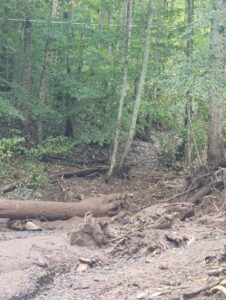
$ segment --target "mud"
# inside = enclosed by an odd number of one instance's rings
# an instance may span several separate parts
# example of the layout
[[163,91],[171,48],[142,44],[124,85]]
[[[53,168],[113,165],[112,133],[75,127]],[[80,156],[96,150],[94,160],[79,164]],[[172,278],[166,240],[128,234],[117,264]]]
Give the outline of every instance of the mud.
[[[114,181],[109,185],[105,185],[101,178],[93,181],[79,180],[79,182],[88,195],[99,193],[111,194],[116,192],[123,193],[128,192],[122,211],[117,216],[97,218],[96,223],[101,224],[108,224],[108,232],[104,243],[88,243],[82,246],[70,242],[71,233],[76,232],[85,219],[76,217],[66,221],[42,222],[35,222],[42,227],[42,231],[32,232],[16,232],[6,228],[4,221],[0,221],[0,300],[11,300],[61,300],[80,299],[84,300],[147,299],[173,300],[198,299],[226,299],[222,292],[210,293],[210,287],[217,284],[226,277],[226,244],[225,215],[221,210],[205,209],[201,207],[193,209],[190,205],[181,205],[179,210],[174,209],[170,210],[164,200],[174,194],[178,192],[177,178],[175,181],[176,189],[172,189],[172,184],[167,183],[174,178],[162,172],[154,172],[139,179],[140,174],[134,174],[130,181]],[[63,182],[71,187],[73,181]],[[78,185],[78,181],[74,180],[74,185]]]

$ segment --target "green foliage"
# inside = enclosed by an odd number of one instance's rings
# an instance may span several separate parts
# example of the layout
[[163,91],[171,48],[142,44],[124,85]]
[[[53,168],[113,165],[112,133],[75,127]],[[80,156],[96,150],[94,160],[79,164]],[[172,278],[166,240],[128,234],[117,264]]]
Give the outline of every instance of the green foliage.
[[178,145],[177,144],[173,138],[169,135],[165,134],[162,134],[160,137],[160,145],[159,154],[161,163],[166,167],[172,166],[176,160],[176,149]]
[[10,118],[16,120],[22,120],[23,118],[23,117],[20,111],[16,109],[9,103],[7,99],[3,99],[0,95],[0,115],[1,119],[6,119]]
[[[87,143],[111,143],[114,136],[122,78],[123,55],[124,51],[123,19],[123,1],[116,0],[113,10],[111,6],[112,0],[103,0],[73,1],[73,7],[68,6],[70,1],[59,1],[57,19],[58,23],[49,22],[51,0],[33,2],[31,6],[24,0],[1,0],[0,12],[0,119],[3,137],[9,128],[23,128],[25,103],[29,109],[29,142],[36,143],[36,123],[38,115],[43,118],[45,140],[41,145],[26,151],[27,159],[38,160],[50,153],[58,154],[70,149],[72,142],[62,137],[66,118],[70,119],[74,132],[73,144]],[[211,9],[211,1],[195,1],[194,46],[192,64],[187,59],[187,41],[190,31],[186,22],[186,1],[168,1],[168,7],[163,6],[166,1],[155,0],[154,5],[150,60],[145,90],[142,96],[143,102],[137,127],[140,132],[147,125],[147,115],[152,124],[161,123],[165,129],[169,129],[178,134],[184,134],[184,111],[187,91],[191,90],[194,114],[193,120],[194,124],[193,128],[200,152],[205,148],[206,140],[205,128],[207,120],[208,92],[207,88],[211,83],[215,85],[219,83],[209,76],[209,48]],[[135,95],[135,83],[140,73],[142,56],[144,45],[147,9],[140,4],[144,1],[135,1],[130,59],[128,74],[128,89],[123,113],[121,139],[125,138],[129,126]],[[48,71],[45,102],[39,101],[40,80],[42,75],[46,42],[51,41],[52,51]],[[3,140],[0,144],[1,158],[9,157],[16,153],[22,141],[11,140],[7,142]],[[20,21],[27,18],[34,20],[30,29],[32,36],[32,49],[29,54],[24,52],[24,22]],[[24,62],[30,58],[31,74],[31,82],[28,88],[24,85]],[[166,148],[163,160],[172,160],[175,154],[173,148],[162,140],[162,146]],[[112,14],[114,27],[108,25],[110,13]],[[19,19],[17,21],[6,21],[7,18]]]
[[4,161],[5,160],[10,160],[14,155],[19,154],[24,151],[24,147],[23,144],[25,140],[24,137],[18,136],[14,136],[10,138],[4,138],[0,140],[0,160]]
[[41,144],[36,147],[30,149],[26,151],[26,155],[29,160],[41,160],[45,155],[52,154],[58,154],[66,152],[72,147],[72,141],[69,139],[63,136],[58,136],[60,137],[49,137]]
[[49,179],[47,174],[45,170],[45,166],[39,163],[35,162],[27,161],[24,166],[25,170],[28,174],[32,174],[26,182],[26,186],[33,189],[37,189],[46,187],[49,183]]

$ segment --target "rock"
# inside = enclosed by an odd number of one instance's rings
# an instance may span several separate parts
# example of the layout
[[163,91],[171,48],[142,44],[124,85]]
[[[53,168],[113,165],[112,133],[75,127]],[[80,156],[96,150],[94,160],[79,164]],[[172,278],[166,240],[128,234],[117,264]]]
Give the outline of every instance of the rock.
[[10,220],[7,222],[7,226],[11,229],[19,231],[41,231],[42,229],[34,223],[30,221],[22,220]]
[[136,299],[148,299],[148,297],[149,291],[147,290],[145,291],[140,292],[136,295]]
[[88,264],[82,263],[80,263],[77,268],[77,270],[76,268],[77,272],[83,272],[88,269],[89,265],[88,267]]
[[70,245],[85,246],[98,246],[100,247],[106,243],[106,234],[105,227],[102,228],[100,224],[95,219],[90,216],[88,216],[85,221],[82,225],[80,229],[76,231],[69,234],[70,241]]
[[47,261],[42,258],[38,258],[35,262],[36,265],[43,268],[48,266],[47,262],[45,262]]

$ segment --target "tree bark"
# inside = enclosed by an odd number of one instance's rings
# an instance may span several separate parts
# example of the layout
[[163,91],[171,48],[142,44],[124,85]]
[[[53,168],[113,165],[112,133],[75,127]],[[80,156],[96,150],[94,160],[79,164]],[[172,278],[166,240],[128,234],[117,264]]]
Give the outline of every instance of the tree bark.
[[131,41],[132,25],[132,16],[133,4],[133,0],[128,0],[127,3],[127,17],[125,31],[126,40],[125,43],[124,60],[123,81],[122,79],[121,93],[119,103],[118,117],[117,120],[115,136],[114,141],[113,151],[112,153],[110,167],[107,176],[106,180],[110,180],[109,179],[113,172],[115,167],[117,154],[118,150],[119,140],[119,136],[121,128],[121,122],[124,103],[124,100],[126,96],[127,88],[128,73],[128,69],[130,50]]
[[127,6],[128,0],[122,0],[121,4],[120,13],[120,18],[119,23],[121,24],[119,24],[121,29],[124,29],[122,28],[126,25],[127,13]]
[[146,6],[146,0],[141,0],[141,8],[143,12]]
[[141,102],[141,98],[145,81],[147,71],[148,67],[149,54],[150,50],[151,32],[152,18],[152,0],[149,0],[148,7],[148,17],[147,30],[145,44],[141,71],[138,86],[133,113],[132,117],[129,131],[126,143],[121,157],[118,166],[118,171],[121,171],[122,168],[125,163],[127,157],[131,146],[135,131],[138,114]]
[[[111,2],[110,1],[110,6],[108,14],[108,19],[109,27],[110,31],[113,25],[114,10],[115,4],[115,0],[110,0]],[[109,42],[108,50],[108,54],[111,58],[112,52],[112,41]]]
[[[72,98],[70,94],[71,93],[66,92],[65,104],[66,110],[66,114],[64,131],[64,135],[67,137],[73,137],[74,133],[73,127],[70,114],[71,110],[72,102]],[[72,18],[73,8],[73,0],[69,0],[67,13],[66,11],[65,16],[65,17],[68,21],[69,20]],[[67,56],[67,72],[68,76],[71,76],[71,65],[70,58],[71,57]],[[73,39],[73,35],[68,38]],[[79,61],[79,69],[81,65],[81,64]],[[80,72],[80,69],[77,70]]]
[[210,168],[214,168],[218,166],[219,162],[224,159],[224,140],[223,131],[224,97],[224,37],[224,24],[226,16],[225,0],[213,0],[213,5],[212,26],[210,46],[210,67],[211,83],[209,87],[209,103],[208,136],[208,164]]
[[[32,24],[31,22],[28,18],[25,22],[24,31],[24,56],[23,77],[23,86],[25,93],[25,97],[23,105],[23,118],[24,116],[22,132],[24,136],[28,136],[29,134],[29,102],[29,98],[31,83],[31,61],[32,41],[32,31],[31,33]],[[30,9],[32,4],[32,0],[27,0],[28,10]]]
[[[185,112],[185,117],[184,122],[186,130],[186,135],[185,135],[183,143],[184,149],[182,149],[184,153],[187,157],[189,167],[191,167],[192,161],[191,157],[192,153],[192,145],[191,130],[192,108],[192,97],[191,84],[188,88],[186,95]],[[194,32],[193,26],[194,20],[194,0],[186,0],[187,2],[187,25],[189,30],[189,34],[187,42],[187,55],[188,73],[188,77],[192,77],[192,68],[193,54]]]
[[104,13],[105,13],[102,3],[102,1],[100,1],[99,8],[99,29],[103,29],[102,28],[104,21],[105,16]]
[[[49,63],[51,59],[52,47],[52,42],[50,38],[47,39],[44,57],[43,67],[42,70],[40,86],[39,93],[39,102],[41,106],[42,106],[45,100],[47,82],[48,80],[48,71]],[[43,141],[43,120],[41,114],[38,116],[37,125],[37,138],[39,144]],[[50,17],[51,19],[57,17],[58,0],[52,0],[51,10]]]
[[48,220],[65,220],[73,217],[74,216],[79,216],[83,217],[86,213],[90,212],[95,216],[101,216],[106,215],[110,212],[116,210],[120,207],[121,203],[122,196],[119,194],[113,194],[111,195],[101,195],[90,198],[87,198],[81,202],[75,203],[56,202],[48,201],[16,200],[0,199],[0,218],[20,219],[33,218],[40,218]]

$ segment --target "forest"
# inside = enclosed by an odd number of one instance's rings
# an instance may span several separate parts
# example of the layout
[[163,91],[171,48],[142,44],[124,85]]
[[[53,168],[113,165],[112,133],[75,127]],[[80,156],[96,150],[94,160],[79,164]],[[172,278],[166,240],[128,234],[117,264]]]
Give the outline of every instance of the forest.
[[[226,160],[225,156],[226,134],[225,43],[226,0],[1,0],[0,11],[0,232],[0,256],[4,258],[0,266],[5,271],[0,274],[0,290],[5,290],[0,299],[64,299],[129,299],[225,299],[226,293],[225,272],[226,268],[225,209]],[[23,281],[28,272],[33,280]],[[18,277],[18,282],[13,283],[12,276]],[[105,277],[109,280],[105,286]],[[85,275],[87,284],[83,281]]]
[[[225,9],[223,1],[166,1],[132,1],[127,11],[127,1],[87,1],[83,3],[71,0],[59,1],[3,0],[0,11],[1,33],[0,91],[1,135],[0,147],[2,160],[18,151],[29,158],[41,156],[44,151],[62,152],[71,146],[90,144],[105,145],[114,148],[113,154],[118,154],[117,145],[121,143],[124,150],[120,164],[124,164],[131,141],[135,138],[151,141],[152,130],[157,128],[165,132],[169,132],[181,138],[179,154],[191,166],[197,157],[203,164],[208,157],[209,166],[216,166],[223,158],[223,147],[225,83],[224,69],[225,63],[224,36]],[[167,140],[169,155],[175,156],[177,149],[173,149],[176,143]]]

